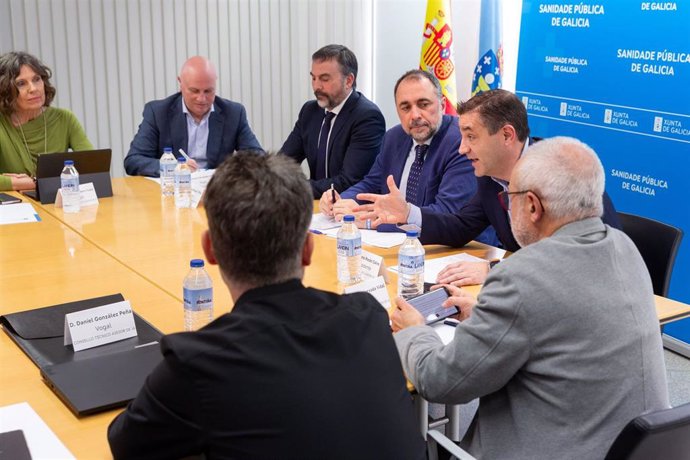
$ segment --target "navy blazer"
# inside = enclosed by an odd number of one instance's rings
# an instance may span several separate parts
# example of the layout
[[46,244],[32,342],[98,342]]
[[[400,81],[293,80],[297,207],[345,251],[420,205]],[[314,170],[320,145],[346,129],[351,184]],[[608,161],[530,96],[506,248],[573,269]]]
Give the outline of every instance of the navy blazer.
[[[456,247],[461,247],[473,240],[490,224],[494,228],[503,248],[512,252],[521,249],[513,236],[508,213],[502,208],[497,195],[504,189],[489,176],[477,178],[477,192],[461,210],[454,213],[441,213],[422,208],[422,229],[419,240],[424,244],[441,244]],[[603,221],[613,227],[620,229],[618,218],[612,202],[605,191],[603,196],[604,210]]]
[[311,172],[310,181],[314,198],[320,198],[324,191],[333,184],[336,191],[341,192],[358,182],[367,174],[379,152],[385,131],[385,120],[378,107],[357,91],[353,91],[335,119],[330,135],[328,147],[328,177],[320,180],[315,179],[319,132],[325,115],[325,110],[319,106],[315,100],[309,101],[303,105],[294,128],[281,148],[281,152],[291,157],[300,163],[306,158]]
[[[137,133],[131,143],[129,151],[124,161],[125,170],[130,175],[138,175],[159,177],[159,161],[164,147],[172,147],[175,157],[180,148],[188,151],[188,136],[186,115],[182,111],[182,96],[179,92],[167,98],[149,102],[144,106],[143,119]],[[209,118],[209,133],[206,156],[209,170],[218,167],[226,157],[238,150],[263,150],[248,124],[245,108],[240,104],[215,96],[214,109]]]
[[[464,155],[458,153],[461,140],[457,117],[444,115],[438,131],[433,138],[426,155],[419,183],[416,206],[422,207],[441,212],[455,212],[476,192],[476,181],[470,160]],[[381,151],[371,169],[365,178],[342,193],[341,198],[354,199],[358,193],[368,193],[385,194],[389,192],[386,180],[389,175],[393,175],[397,186],[401,186],[401,176],[413,143],[412,137],[404,131],[401,125],[397,125],[386,132]]]

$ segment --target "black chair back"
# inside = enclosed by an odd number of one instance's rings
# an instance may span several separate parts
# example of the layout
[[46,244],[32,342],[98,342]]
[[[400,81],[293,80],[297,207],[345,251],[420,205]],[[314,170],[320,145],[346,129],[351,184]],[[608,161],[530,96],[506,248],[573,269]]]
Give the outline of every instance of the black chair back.
[[659,411],[639,416],[627,424],[616,439],[607,453],[606,460],[644,460],[653,459],[676,460],[687,460],[690,456],[690,403],[673,408]]
[[623,230],[636,245],[644,260],[651,277],[654,293],[661,296],[667,297],[674,264],[683,234],[682,229],[654,220],[636,215],[617,212]]

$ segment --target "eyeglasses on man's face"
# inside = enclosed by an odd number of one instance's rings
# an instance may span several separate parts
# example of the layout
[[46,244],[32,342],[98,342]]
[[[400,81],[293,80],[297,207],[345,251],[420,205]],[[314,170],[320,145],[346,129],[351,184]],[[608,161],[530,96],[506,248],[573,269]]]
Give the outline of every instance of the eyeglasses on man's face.
[[536,197],[543,211],[544,207],[540,198],[534,191],[528,189],[526,190],[510,192],[506,191],[502,191],[498,193],[498,198],[500,203],[502,207],[505,211],[509,212],[511,207],[511,200],[510,195],[519,195],[524,194],[530,192]]

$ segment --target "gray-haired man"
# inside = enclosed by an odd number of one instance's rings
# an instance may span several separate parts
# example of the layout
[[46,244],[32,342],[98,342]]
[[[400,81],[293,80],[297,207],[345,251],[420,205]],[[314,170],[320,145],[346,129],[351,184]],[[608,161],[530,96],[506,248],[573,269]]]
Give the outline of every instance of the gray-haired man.
[[563,458],[603,458],[617,434],[628,421],[644,412],[669,407],[663,355],[650,278],[639,252],[626,235],[602,222],[603,167],[592,149],[573,138],[553,138],[532,145],[513,168],[508,189],[499,196],[511,215],[512,232],[522,249],[490,272],[477,300],[454,287],[447,305],[459,306],[466,320],[457,327],[453,341],[445,346],[410,305],[400,298],[393,319],[395,338],[407,375],[424,397],[433,402],[462,403],[480,397],[479,410],[464,442],[474,455],[484,458],[546,459]]

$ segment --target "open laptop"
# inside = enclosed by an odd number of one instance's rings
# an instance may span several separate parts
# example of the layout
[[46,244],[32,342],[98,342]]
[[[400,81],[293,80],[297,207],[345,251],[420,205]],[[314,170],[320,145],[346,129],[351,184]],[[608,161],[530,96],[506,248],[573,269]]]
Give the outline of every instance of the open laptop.
[[113,194],[110,173],[111,158],[112,154],[110,149],[54,153],[38,155],[36,178],[36,190],[21,192],[25,195],[44,204],[54,203],[57,191],[60,187],[60,176],[65,160],[73,160],[80,177],[80,184],[93,183],[98,198],[111,197]]

